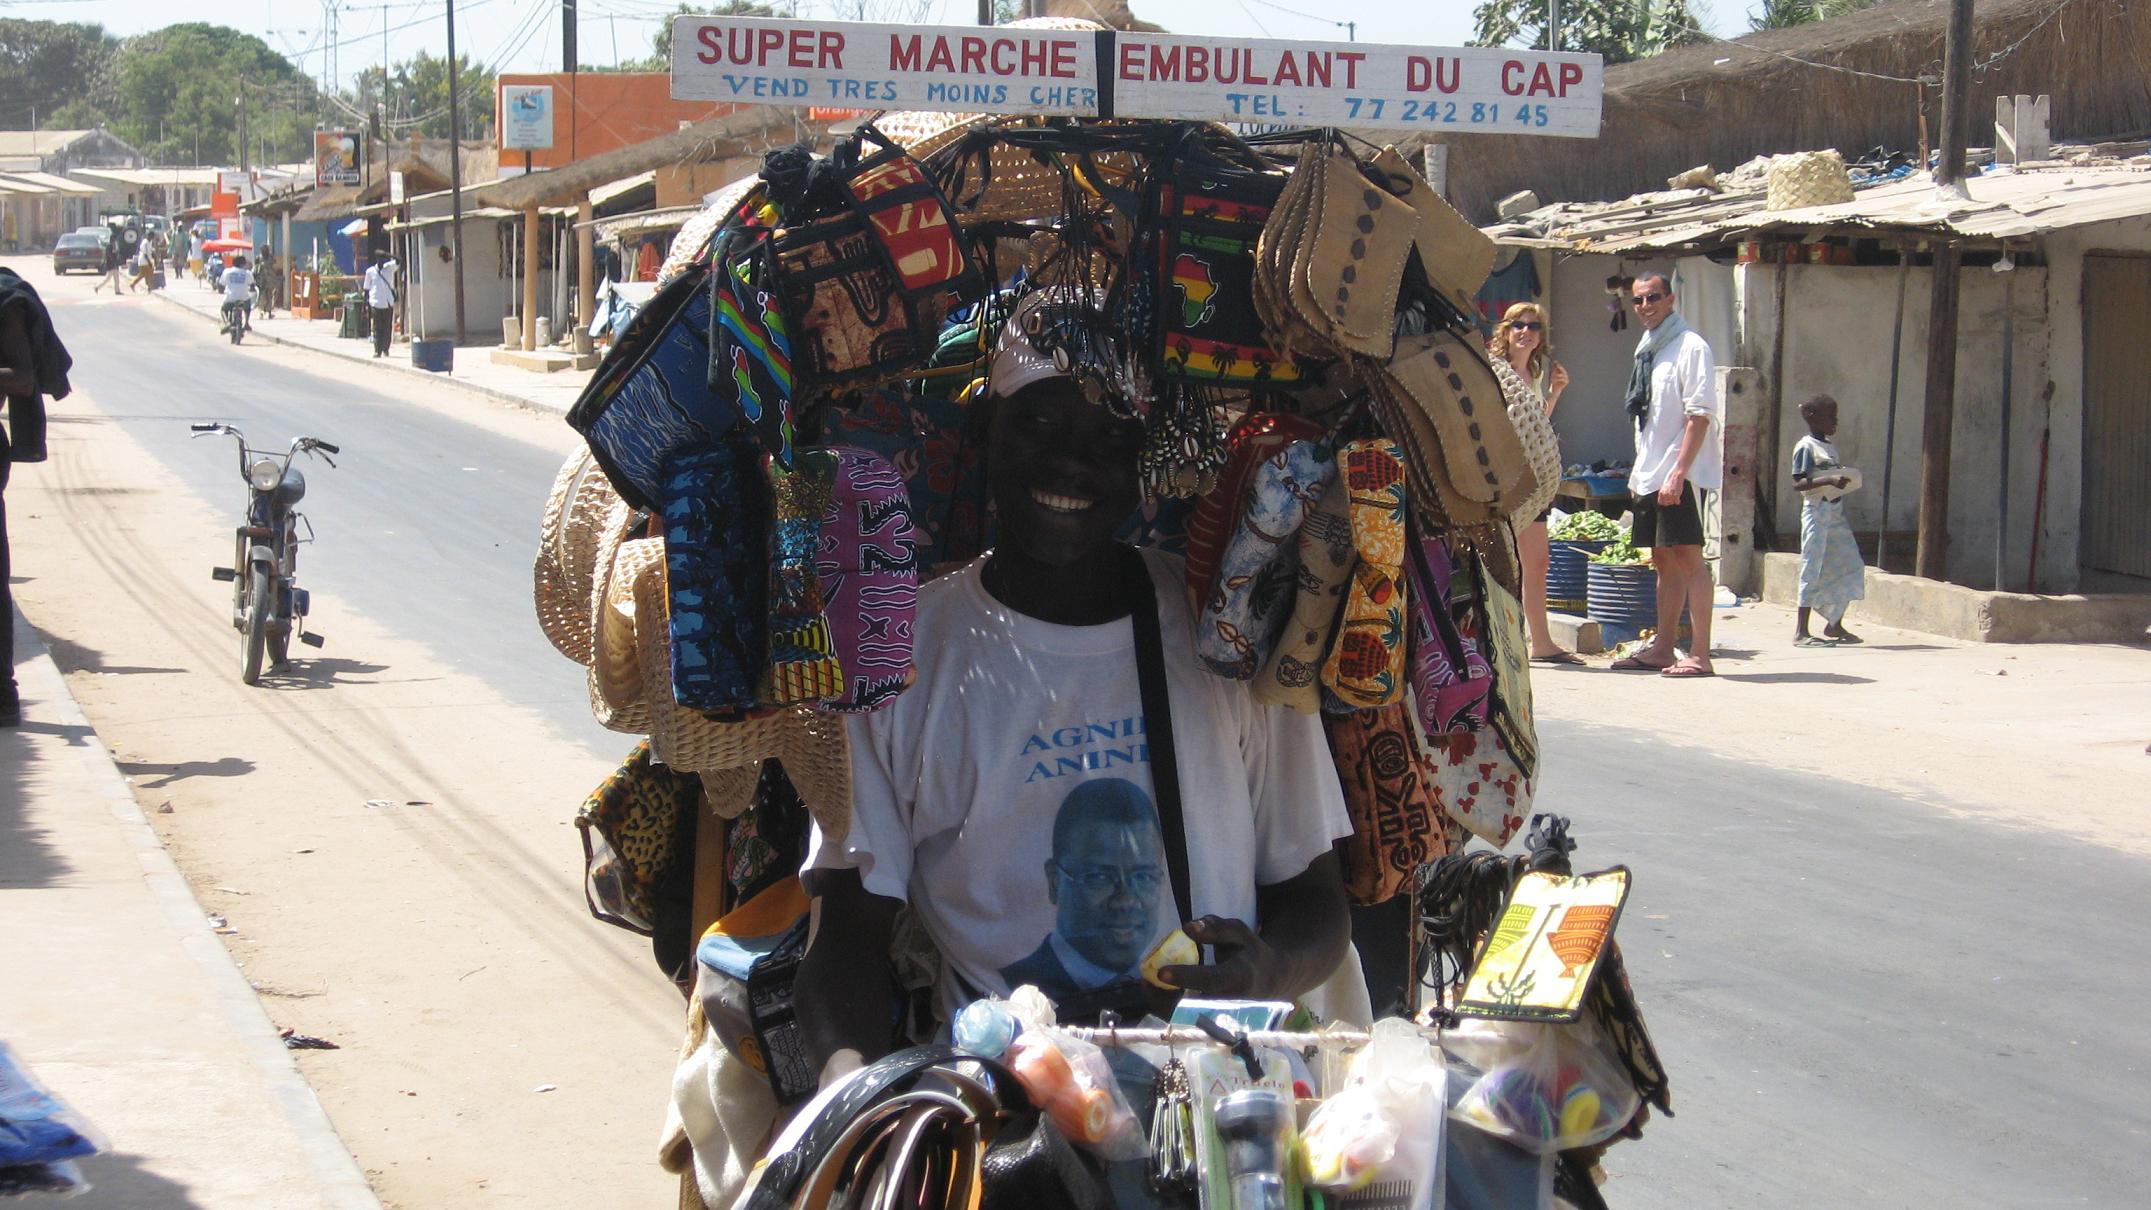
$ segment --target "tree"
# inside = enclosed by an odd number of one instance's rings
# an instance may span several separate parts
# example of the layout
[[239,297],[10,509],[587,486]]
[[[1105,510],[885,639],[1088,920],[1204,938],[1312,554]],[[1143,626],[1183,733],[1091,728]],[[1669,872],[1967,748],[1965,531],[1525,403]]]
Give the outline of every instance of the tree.
[[[1632,61],[1676,47],[1714,40],[1702,27],[1702,14],[1691,0],[1563,0],[1560,51],[1601,54],[1608,64]],[[1546,46],[1546,0],[1483,0],[1474,11],[1476,30],[1471,44],[1485,46]]]
[[247,112],[248,158],[255,161],[305,159],[310,152],[310,137],[320,107],[311,82],[286,59],[253,35],[208,23],[184,23],[126,40],[112,64],[114,130],[158,162],[238,163],[242,157],[238,141],[241,110]]
[[[120,43],[96,24],[0,19],[0,127],[31,129],[34,120],[37,127],[70,129],[90,126],[110,108],[96,92]],[[72,125],[63,125],[55,119],[65,110]]]
[[1786,28],[1828,19],[1869,7],[1877,0],[1764,0],[1763,8],[1750,16],[1750,28],[1757,31]]
[[[383,106],[388,134],[407,138],[413,131],[427,138],[446,138],[449,134],[448,59],[422,52],[413,59],[395,65],[388,73],[384,90],[382,68],[372,66],[359,73],[354,91],[345,95],[346,119],[357,121],[352,112],[370,120],[378,104]],[[496,69],[473,64],[467,56],[457,55],[458,83],[461,93],[464,140],[491,137],[494,119],[492,99],[497,77]]]
[[673,21],[680,16],[729,16],[774,18],[795,16],[796,5],[785,0],[774,4],[757,2],[753,0],[728,0],[723,4],[713,7],[680,3],[662,22],[653,36],[653,54],[639,70],[669,70]]

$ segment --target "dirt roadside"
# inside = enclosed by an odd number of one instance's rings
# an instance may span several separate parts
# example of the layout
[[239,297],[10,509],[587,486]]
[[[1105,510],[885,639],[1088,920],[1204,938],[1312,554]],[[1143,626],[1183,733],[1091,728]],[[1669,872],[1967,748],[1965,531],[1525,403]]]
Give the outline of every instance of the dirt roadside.
[[[337,648],[366,658],[312,660],[306,692],[259,692],[237,684],[228,590],[205,573],[233,500],[199,500],[105,416],[122,402],[78,394],[55,406],[50,462],[16,478],[8,493],[22,610],[53,642],[73,694],[132,779],[133,790],[206,909],[231,921],[226,941],[277,1023],[338,1042],[343,1050],[304,1053],[301,1067],[385,1202],[395,1207],[672,1205],[678,1185],[652,1162],[681,1022],[680,999],[654,971],[644,942],[591,921],[583,906],[572,810],[607,766],[604,756],[554,735],[543,719],[317,590],[315,614],[336,619]],[[552,418],[437,389],[399,391],[416,407],[435,407],[547,448],[564,450],[571,436]],[[247,348],[244,357],[310,359],[299,351]],[[563,692],[575,692],[575,669],[562,661]]]

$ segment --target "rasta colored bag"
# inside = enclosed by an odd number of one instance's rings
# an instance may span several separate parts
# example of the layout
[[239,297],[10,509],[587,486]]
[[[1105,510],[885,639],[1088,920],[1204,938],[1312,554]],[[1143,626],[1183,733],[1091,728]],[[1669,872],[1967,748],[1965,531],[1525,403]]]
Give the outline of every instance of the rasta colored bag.
[[733,401],[734,409],[778,466],[789,469],[792,459],[794,398],[796,387],[792,330],[771,284],[767,229],[742,226],[719,234],[713,246],[707,318],[709,334],[708,386],[712,394]]
[[1303,376],[1300,365],[1270,345],[1254,294],[1256,244],[1288,179],[1286,173],[1230,164],[1190,142],[1172,176],[1159,190],[1160,228],[1156,313],[1162,376],[1172,380],[1237,384],[1268,382],[1295,383]]
[[740,419],[733,393],[712,391],[708,378],[711,359],[709,269],[698,265],[660,290],[647,306],[635,316],[567,415],[568,423],[584,436],[593,454],[620,495],[637,508],[659,508],[664,464],[679,451],[706,446],[735,427]]
[[774,235],[777,280],[797,341],[797,368],[815,387],[895,377],[927,361],[937,348],[940,326],[952,296],[967,301],[984,293],[984,282],[946,197],[909,155],[868,124],[835,149],[828,166],[843,178],[834,191],[843,198],[843,209],[786,226]]

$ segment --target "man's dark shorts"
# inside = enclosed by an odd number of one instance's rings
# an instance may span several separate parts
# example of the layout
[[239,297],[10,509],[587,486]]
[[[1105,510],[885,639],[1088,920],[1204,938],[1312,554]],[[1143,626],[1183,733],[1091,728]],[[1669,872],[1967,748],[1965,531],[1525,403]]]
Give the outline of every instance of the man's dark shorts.
[[1704,532],[1696,490],[1692,483],[1684,482],[1679,503],[1669,506],[1660,506],[1656,491],[1634,502],[1632,543],[1639,547],[1678,546],[1703,546]]

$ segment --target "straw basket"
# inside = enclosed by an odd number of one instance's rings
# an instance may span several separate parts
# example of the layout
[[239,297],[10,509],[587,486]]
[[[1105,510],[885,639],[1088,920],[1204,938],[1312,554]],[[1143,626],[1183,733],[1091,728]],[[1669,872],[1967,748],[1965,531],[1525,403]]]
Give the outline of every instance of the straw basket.
[[1776,157],[1767,172],[1767,209],[1774,211],[1847,203],[1854,201],[1854,192],[1848,170],[1840,153],[1834,149],[1790,154]]

